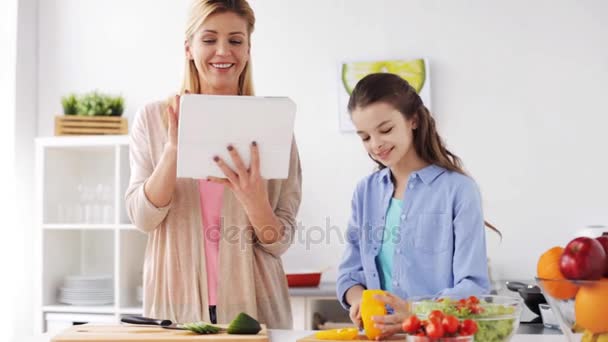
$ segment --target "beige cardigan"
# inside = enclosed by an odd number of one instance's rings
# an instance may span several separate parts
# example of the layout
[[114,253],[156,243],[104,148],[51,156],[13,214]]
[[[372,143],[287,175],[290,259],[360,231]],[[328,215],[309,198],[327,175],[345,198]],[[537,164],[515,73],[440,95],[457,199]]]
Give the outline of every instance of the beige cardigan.
[[[130,142],[130,157],[131,179],[125,196],[128,215],[138,229],[148,234],[143,273],[144,305],[144,315],[181,322],[204,320],[210,322],[209,316],[205,257],[198,185],[197,179],[178,178],[171,203],[167,207],[157,208],[147,199],[143,186],[160,160],[167,135],[162,119],[165,103],[157,102],[148,105],[138,111],[131,129]],[[296,214],[301,201],[301,169],[295,140],[292,145],[288,180],[267,180],[269,200],[275,214],[284,226],[286,234],[282,240],[272,244],[265,244],[257,240],[244,209],[230,190],[225,189],[222,210],[222,235],[219,248],[219,279],[217,299],[217,323],[229,323],[239,312],[245,312],[271,328],[291,329],[292,325],[291,307],[281,257],[293,240]]]

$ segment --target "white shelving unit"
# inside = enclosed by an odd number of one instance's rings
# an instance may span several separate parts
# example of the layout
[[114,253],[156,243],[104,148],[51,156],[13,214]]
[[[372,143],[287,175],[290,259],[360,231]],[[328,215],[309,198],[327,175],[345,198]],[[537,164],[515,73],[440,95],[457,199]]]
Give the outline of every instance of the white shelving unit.
[[[141,303],[136,302],[136,289],[141,283],[146,236],[135,229],[128,219],[124,203],[124,195],[129,179],[128,136],[80,136],[76,137],[48,137],[36,139],[36,200],[34,210],[36,217],[36,273],[35,295],[36,333],[60,329],[70,325],[88,322],[103,323],[118,322],[122,314],[141,314]],[[59,289],[67,275],[112,275],[114,283],[114,304],[99,306],[75,306],[58,302]]]

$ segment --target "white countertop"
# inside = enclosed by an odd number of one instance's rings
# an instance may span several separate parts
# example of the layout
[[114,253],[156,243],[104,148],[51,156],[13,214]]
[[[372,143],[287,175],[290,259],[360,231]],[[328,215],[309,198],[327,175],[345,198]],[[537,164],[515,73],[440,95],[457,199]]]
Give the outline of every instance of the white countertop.
[[[314,333],[314,331],[292,330],[270,330],[269,331],[270,342],[294,342],[298,339],[308,336]],[[562,342],[567,340],[564,335],[545,335],[523,334],[518,334],[514,336],[510,342]],[[27,338],[19,338],[18,342],[50,342],[52,335],[50,334],[45,334],[43,335]]]

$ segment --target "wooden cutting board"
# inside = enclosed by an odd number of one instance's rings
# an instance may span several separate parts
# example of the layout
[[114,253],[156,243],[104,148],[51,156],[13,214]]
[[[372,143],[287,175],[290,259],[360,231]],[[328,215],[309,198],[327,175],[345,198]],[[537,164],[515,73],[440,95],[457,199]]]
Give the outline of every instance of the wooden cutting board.
[[[173,342],[192,341],[202,342],[209,341],[236,342],[269,342],[267,331],[265,327],[256,335],[231,335],[226,333],[206,335],[201,335],[182,330],[170,330],[157,327],[136,326],[124,325],[77,325],[69,328],[52,338],[50,342],[112,342],[135,341]],[[224,328],[227,326],[217,325]]]
[[[345,341],[331,340],[322,340],[315,338],[314,334],[307,337],[302,338],[297,340],[297,342],[343,342]],[[407,336],[403,334],[399,334],[397,335],[391,336],[390,338],[380,341],[405,341]],[[365,335],[361,334],[360,333],[358,337],[355,341],[369,341]]]

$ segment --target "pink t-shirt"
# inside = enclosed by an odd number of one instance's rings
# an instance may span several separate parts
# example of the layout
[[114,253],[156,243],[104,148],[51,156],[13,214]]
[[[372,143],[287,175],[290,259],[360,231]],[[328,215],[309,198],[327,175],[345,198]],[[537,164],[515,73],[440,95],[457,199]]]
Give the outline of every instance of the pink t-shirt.
[[219,247],[221,216],[222,203],[224,187],[222,185],[204,180],[199,180],[199,190],[205,249],[209,305],[216,305],[217,297],[219,257]]

